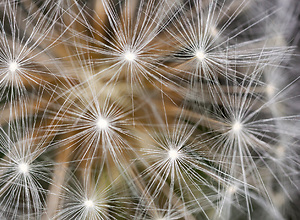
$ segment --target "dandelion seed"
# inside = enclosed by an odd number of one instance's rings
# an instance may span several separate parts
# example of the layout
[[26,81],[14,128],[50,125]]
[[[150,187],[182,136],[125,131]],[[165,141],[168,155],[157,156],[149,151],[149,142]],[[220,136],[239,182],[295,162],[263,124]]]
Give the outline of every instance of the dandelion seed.
[[233,194],[237,192],[237,186],[233,185],[234,186],[229,186],[227,190],[227,191],[229,194]]
[[265,90],[268,96],[273,96],[275,92],[275,89],[273,85],[271,84],[269,84],[267,85]]
[[242,127],[243,127],[241,122],[237,121],[232,125],[232,130],[235,134],[239,134],[242,129]]
[[[209,199],[203,190],[198,185],[204,184],[217,193],[218,189],[214,188],[214,186],[209,183],[197,172],[200,171],[205,173],[214,179],[215,178],[219,179],[221,178],[215,175],[214,168],[204,163],[203,163],[199,147],[195,141],[193,135],[193,134],[198,125],[192,126],[183,122],[184,115],[180,115],[181,118],[177,121],[174,126],[166,128],[152,137],[155,144],[148,147],[154,148],[149,151],[149,157],[151,154],[151,161],[156,161],[152,164],[147,166],[146,172],[149,174],[154,174],[148,182],[147,189],[154,190],[154,197],[157,198],[167,184],[167,180],[170,179],[170,185],[168,198],[170,199],[166,209],[171,212],[172,203],[172,199],[177,197],[175,195],[175,186],[178,185],[180,193],[183,193],[183,188],[188,189],[190,195],[193,199],[194,203],[198,206],[201,211],[206,212],[203,209],[203,203],[209,202]],[[206,200],[200,201],[191,189],[189,184],[184,177],[188,177],[191,184],[196,185],[197,193],[203,194]],[[186,213],[183,209],[182,211]]]
[[[121,206],[121,202],[122,198],[119,197],[115,194],[111,194],[112,190],[110,186],[105,186],[105,178],[103,178],[102,174],[96,174],[96,177],[91,177],[94,184],[94,186],[90,186],[90,181],[84,179],[80,182],[75,178],[70,178],[66,185],[62,187],[62,194],[63,202],[61,208],[58,212],[54,219],[66,220],[71,219],[89,219],[93,220],[104,219],[110,219],[117,220],[116,215],[121,216],[120,211],[122,210]],[[82,178],[86,178],[85,176]]]
[[137,56],[134,52],[128,51],[124,54],[125,61],[126,59],[129,63],[130,62],[136,61],[135,60]]
[[204,50],[200,49],[196,51],[195,55],[198,59],[200,61],[204,61],[206,57],[206,54]]
[[23,162],[21,162],[18,166],[18,168],[19,172],[25,175],[26,174],[29,172],[29,165],[27,163]]
[[17,62],[15,61],[11,62],[10,62],[8,66],[9,71],[12,73],[14,73],[17,69],[18,71],[19,66]]
[[109,124],[108,120],[100,116],[97,120],[96,125],[99,130],[104,130],[108,129],[109,125]]
[[168,155],[171,160],[171,161],[175,161],[179,156],[179,154],[177,150],[173,149],[171,149],[170,151],[169,149]]
[[88,199],[84,201],[84,206],[88,208],[93,208],[94,206],[94,202],[91,200]]
[[278,158],[283,158],[285,155],[286,151],[285,147],[281,146],[279,146],[275,149],[275,153]]

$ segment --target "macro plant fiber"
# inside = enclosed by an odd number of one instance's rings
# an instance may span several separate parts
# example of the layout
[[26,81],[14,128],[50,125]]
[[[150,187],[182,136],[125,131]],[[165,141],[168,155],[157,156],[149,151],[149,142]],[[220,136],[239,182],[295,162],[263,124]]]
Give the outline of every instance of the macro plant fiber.
[[0,220],[7,220],[252,220],[300,220],[300,91],[299,86],[300,4],[293,0],[59,0],[0,0]]

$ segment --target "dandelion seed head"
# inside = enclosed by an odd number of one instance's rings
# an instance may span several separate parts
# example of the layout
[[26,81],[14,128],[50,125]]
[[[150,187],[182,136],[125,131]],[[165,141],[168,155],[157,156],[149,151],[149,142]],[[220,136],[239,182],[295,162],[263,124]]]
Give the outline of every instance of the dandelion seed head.
[[27,174],[29,171],[29,165],[26,163],[22,162],[18,164],[18,168],[19,172],[23,174]]
[[199,61],[203,61],[206,57],[206,54],[204,50],[200,49],[195,52],[195,56],[197,57]]
[[242,129],[243,126],[241,122],[237,121],[235,121],[232,126],[232,130],[235,134],[239,134]]
[[84,206],[87,208],[93,208],[94,206],[94,202],[92,200],[88,199],[84,201]]
[[11,73],[14,73],[19,67],[18,63],[16,61],[12,61],[14,62],[10,62],[8,65],[8,68]]
[[[0,74],[3,79],[0,84],[3,120],[0,133],[1,172],[0,195],[1,216],[13,219],[22,218],[40,219],[46,217],[52,219],[146,219],[166,220],[175,219],[218,218],[231,219],[238,216],[243,219],[249,219],[265,210],[270,219],[289,218],[281,210],[289,210],[294,201],[289,201],[300,191],[288,188],[297,186],[299,157],[293,150],[297,145],[297,131],[291,133],[284,128],[295,125],[299,116],[296,109],[286,109],[297,105],[289,94],[289,86],[295,82],[283,73],[285,65],[294,52],[284,33],[285,28],[276,22],[289,23],[284,18],[285,11],[279,11],[277,20],[277,7],[270,11],[269,4],[252,4],[245,1],[206,1],[194,0],[188,1],[170,0],[130,1],[100,0],[88,7],[77,0],[37,1],[17,1],[3,0],[1,12],[1,59]],[[281,87],[285,90],[278,100],[273,100]],[[278,84],[277,76],[289,85]],[[289,24],[292,33],[296,24]],[[264,28],[271,23],[272,28]]]
[[177,150],[173,149],[171,149],[170,151],[169,149],[168,155],[171,160],[172,161],[176,160],[179,156],[179,154]]
[[135,61],[136,57],[136,54],[135,53],[131,51],[127,51],[126,53],[125,51],[124,58],[125,60],[129,62],[131,62]]
[[108,120],[100,116],[97,120],[96,125],[99,130],[105,130],[109,127],[109,123]]

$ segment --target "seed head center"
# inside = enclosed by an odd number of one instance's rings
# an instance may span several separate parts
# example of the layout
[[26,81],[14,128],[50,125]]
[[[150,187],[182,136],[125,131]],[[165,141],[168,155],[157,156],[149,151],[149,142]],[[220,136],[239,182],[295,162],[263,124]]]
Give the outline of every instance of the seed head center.
[[9,71],[12,73],[14,73],[19,67],[18,63],[14,61],[12,62],[10,62],[8,66]]
[[84,201],[84,206],[88,208],[93,208],[94,206],[94,202],[92,200],[88,200],[88,199]]
[[23,162],[18,165],[18,169],[20,173],[27,174],[29,170],[29,165],[26,163]]
[[196,51],[195,56],[199,59],[197,60],[203,61],[206,57],[205,51],[204,51],[201,49],[200,49]]
[[128,62],[133,62],[136,58],[136,54],[130,51],[127,51],[124,55],[125,60],[130,61]]
[[243,126],[242,126],[241,122],[237,121],[232,125],[232,131],[237,134],[241,131]]
[[169,158],[173,161],[177,159],[179,155],[178,151],[174,149],[170,149],[172,150],[169,150],[168,154]]
[[97,120],[96,124],[97,128],[99,128],[101,130],[105,130],[109,127],[109,123],[108,120],[102,117],[99,117]]

